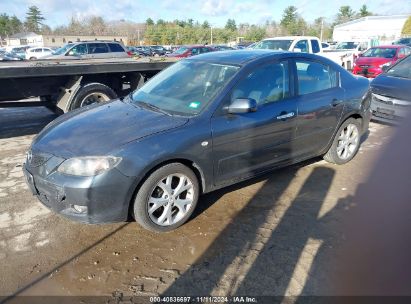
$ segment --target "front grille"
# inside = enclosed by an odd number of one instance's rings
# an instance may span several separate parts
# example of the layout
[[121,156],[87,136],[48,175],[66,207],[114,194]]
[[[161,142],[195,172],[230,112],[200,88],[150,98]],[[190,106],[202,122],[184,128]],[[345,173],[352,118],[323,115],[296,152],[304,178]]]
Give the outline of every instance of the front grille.
[[33,150],[29,150],[27,153],[26,162],[27,165],[31,167],[38,167],[42,165],[48,161],[52,156],[52,155],[46,153]]

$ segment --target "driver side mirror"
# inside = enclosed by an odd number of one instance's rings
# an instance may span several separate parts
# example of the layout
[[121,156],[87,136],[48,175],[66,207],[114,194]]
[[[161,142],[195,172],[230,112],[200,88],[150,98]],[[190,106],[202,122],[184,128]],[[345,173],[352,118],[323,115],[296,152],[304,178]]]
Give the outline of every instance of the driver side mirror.
[[253,112],[257,111],[257,103],[255,99],[249,98],[237,98],[226,108],[228,113],[231,114],[235,114]]

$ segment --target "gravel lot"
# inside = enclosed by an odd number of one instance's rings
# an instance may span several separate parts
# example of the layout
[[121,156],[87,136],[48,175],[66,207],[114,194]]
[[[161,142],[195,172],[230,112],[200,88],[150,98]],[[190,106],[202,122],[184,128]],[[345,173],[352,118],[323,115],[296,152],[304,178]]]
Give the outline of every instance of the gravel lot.
[[378,154],[395,129],[389,126],[371,123],[370,132],[359,153],[352,162],[343,166],[331,165],[320,159],[311,160],[238,185],[202,196],[198,210],[189,222],[175,231],[164,234],[155,234],[144,230],[133,222],[104,225],[86,225],[73,222],[50,212],[31,195],[25,184],[22,169],[25,153],[36,133],[56,116],[44,108],[0,109],[0,295],[106,295],[110,296],[125,295],[228,295],[233,294],[256,295],[319,295],[330,294],[329,284],[334,262],[338,257],[338,248],[345,237],[338,224],[357,203],[351,199],[360,183],[364,182]]

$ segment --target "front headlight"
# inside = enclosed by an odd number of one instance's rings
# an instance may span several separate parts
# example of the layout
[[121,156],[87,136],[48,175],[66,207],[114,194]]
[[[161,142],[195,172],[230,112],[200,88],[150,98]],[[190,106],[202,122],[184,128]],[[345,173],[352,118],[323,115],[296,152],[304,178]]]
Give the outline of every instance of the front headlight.
[[58,167],[57,171],[68,175],[83,176],[93,176],[98,175],[102,173],[115,167],[121,160],[121,158],[112,156],[89,156],[87,157],[83,157],[71,158],[66,160]]

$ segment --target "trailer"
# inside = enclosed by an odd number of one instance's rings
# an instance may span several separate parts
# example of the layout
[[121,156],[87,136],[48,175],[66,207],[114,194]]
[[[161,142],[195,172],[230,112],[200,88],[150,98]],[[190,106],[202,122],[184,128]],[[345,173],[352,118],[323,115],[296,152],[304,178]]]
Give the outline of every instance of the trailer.
[[[150,78],[176,61],[170,58],[162,58],[158,59],[148,58],[135,59],[130,58],[108,59],[66,60],[48,60],[0,62],[0,107],[45,106],[57,112],[65,112],[97,102],[102,102],[125,96],[140,86]],[[24,102],[24,99],[38,97],[39,101],[35,102]]]

